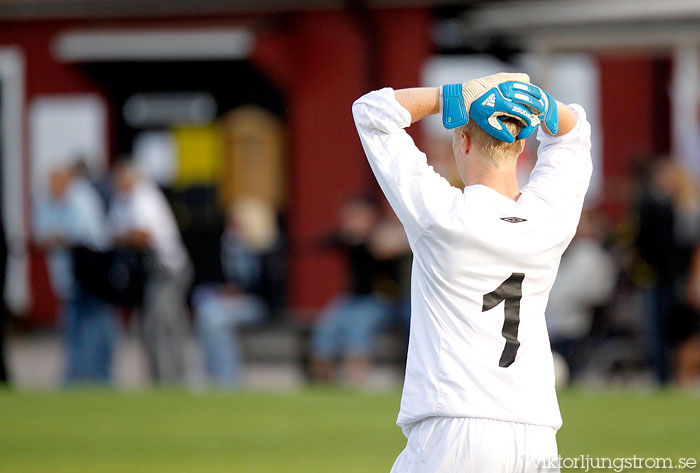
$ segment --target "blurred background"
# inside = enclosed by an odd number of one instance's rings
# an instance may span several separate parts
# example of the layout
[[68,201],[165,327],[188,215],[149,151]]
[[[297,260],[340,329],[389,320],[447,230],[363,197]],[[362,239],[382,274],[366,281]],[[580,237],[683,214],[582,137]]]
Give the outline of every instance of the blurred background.
[[[402,229],[379,191],[365,158],[352,121],[350,104],[365,92],[382,87],[439,86],[502,71],[524,71],[561,101],[582,104],[592,125],[594,172],[578,234],[563,258],[546,313],[565,420],[559,443],[564,454],[699,456],[700,307],[700,4],[695,0],[548,0],[534,1],[345,0],[0,0],[0,271],[3,300],[0,322],[0,381],[9,387],[0,398],[0,471],[387,471],[405,442],[394,423],[403,373],[410,314],[408,296],[411,257]],[[436,170],[459,188],[449,135],[434,116],[409,130]],[[536,158],[536,142],[532,139],[517,166],[523,185]]]
[[[310,380],[386,386],[400,386],[408,318],[407,288],[410,257],[402,232],[375,183],[354,130],[349,106],[363,93],[380,87],[436,86],[506,70],[525,71],[562,101],[582,104],[593,126],[594,173],[579,232],[566,255],[546,313],[561,379],[590,384],[680,385],[700,390],[700,196],[700,8],[695,1],[527,1],[509,2],[273,1],[96,1],[3,0],[0,4],[0,141],[4,259],[3,373],[16,388],[48,388],[86,382],[138,388],[152,384],[298,387]],[[450,137],[436,117],[409,130],[434,167],[456,186],[460,184],[451,152]],[[518,163],[523,185],[537,155],[534,139]]]

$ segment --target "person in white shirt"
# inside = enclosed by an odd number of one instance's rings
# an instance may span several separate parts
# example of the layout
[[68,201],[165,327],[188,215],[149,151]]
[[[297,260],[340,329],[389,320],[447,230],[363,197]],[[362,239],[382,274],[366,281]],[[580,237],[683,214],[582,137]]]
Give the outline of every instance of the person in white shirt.
[[616,285],[617,270],[613,256],[603,245],[603,235],[595,215],[589,212],[584,212],[579,223],[577,234],[563,256],[556,280],[551,291],[546,311],[547,326],[553,351],[559,353],[565,360],[569,369],[569,382],[575,382],[585,367],[587,342],[590,337],[594,319],[595,308],[602,306],[608,302]]
[[[409,442],[394,464],[392,473],[557,471],[556,430],[562,425],[555,391],[552,356],[545,323],[545,308],[562,254],[575,233],[591,174],[590,127],[581,106],[557,103],[548,93],[530,84],[526,74],[500,74],[440,88],[384,89],[368,93],[353,103],[353,115],[365,153],[384,194],[404,226],[414,256],[411,285],[411,321],[408,359],[398,422]],[[460,192],[434,171],[404,129],[426,116],[442,112],[444,126],[455,129],[453,143],[457,165],[466,187]],[[519,189],[514,168],[526,137],[538,128],[539,156],[527,185]]]
[[170,384],[183,382],[185,378],[185,362],[184,355],[188,324],[185,306],[188,291],[193,277],[191,264],[172,211],[164,195],[156,185],[139,174],[133,163],[122,161],[115,166],[114,175],[116,194],[110,210],[110,219],[116,240],[121,246],[142,249],[147,252],[146,267],[147,273],[142,311],[143,332],[151,375],[156,382]]

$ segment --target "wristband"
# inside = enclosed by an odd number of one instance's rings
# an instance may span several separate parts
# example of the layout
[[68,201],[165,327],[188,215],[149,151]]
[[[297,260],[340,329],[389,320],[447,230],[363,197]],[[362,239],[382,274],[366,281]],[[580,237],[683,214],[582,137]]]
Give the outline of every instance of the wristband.
[[442,86],[442,116],[443,126],[448,129],[460,127],[468,123],[469,117],[464,102],[462,91],[462,84],[447,84]]
[[544,90],[542,90],[543,94],[546,98],[546,109],[544,113],[543,122],[550,134],[556,135],[558,131],[558,110],[557,106],[556,101],[551,94]]

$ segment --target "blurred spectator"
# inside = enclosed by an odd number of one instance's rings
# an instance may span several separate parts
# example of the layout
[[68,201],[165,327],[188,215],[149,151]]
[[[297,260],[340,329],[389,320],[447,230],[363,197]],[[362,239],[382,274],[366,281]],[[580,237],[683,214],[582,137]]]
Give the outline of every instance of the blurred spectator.
[[343,251],[349,265],[349,288],[345,294],[337,297],[324,309],[313,329],[311,341],[311,374],[315,379],[329,380],[334,377],[336,359],[345,357],[343,373],[344,381],[350,384],[362,383],[366,378],[375,337],[391,320],[392,303],[399,294],[397,255],[407,246],[404,232],[395,232],[390,226],[381,226],[378,205],[372,200],[361,196],[346,200],[341,208],[338,232],[328,240],[328,246]]
[[384,282],[374,286],[391,301],[396,301],[392,308],[392,322],[396,321],[405,333],[405,340],[407,344],[410,327],[411,306],[410,293],[410,282],[412,262],[412,255],[403,225],[392,211],[388,216],[380,220],[373,232],[370,241],[370,251],[378,260],[383,261],[382,265],[386,270],[379,280]]
[[188,328],[185,304],[192,277],[191,264],[169,204],[161,191],[156,185],[140,175],[130,161],[120,161],[114,168],[115,195],[110,210],[110,217],[117,243],[122,247],[146,251],[146,276],[141,317],[142,330],[151,374],[155,381],[161,383],[179,383],[185,380],[185,345]]
[[611,296],[616,280],[617,272],[612,256],[603,246],[604,234],[595,214],[584,210],[575,238],[563,255],[557,277],[551,291],[546,311],[547,323],[553,350],[562,355],[568,364],[571,380],[575,380],[582,366],[584,345],[591,331],[595,308],[604,304]]
[[113,193],[109,173],[97,173],[89,169],[87,156],[79,156],[76,160],[72,167],[72,172],[74,176],[83,178],[91,183],[102,200],[105,208],[109,208],[110,201]]
[[683,293],[689,269],[690,254],[698,237],[698,230],[700,219],[700,205],[697,190],[689,175],[673,160],[667,159],[655,163],[647,180],[643,185],[638,208],[638,234],[636,244],[640,256],[653,271],[653,281],[648,292],[647,337],[648,354],[658,381],[662,384],[668,382],[670,376],[669,355],[671,347],[672,316],[679,313],[684,301]]
[[116,325],[111,308],[103,298],[83,287],[75,277],[75,267],[71,252],[75,247],[84,247],[94,251],[105,251],[110,244],[104,207],[102,201],[93,186],[81,176],[76,176],[70,167],[53,169],[49,175],[48,192],[40,197],[34,209],[34,229],[37,243],[48,252],[48,264],[51,285],[60,302],[60,321],[64,336],[66,355],[66,379],[67,383],[93,381],[105,382],[109,380],[116,329]]
[[700,386],[700,244],[695,248],[687,289],[687,303],[690,310],[688,323],[684,338],[680,343],[677,353],[676,374],[677,383],[682,387],[696,387]]
[[224,279],[223,284],[202,284],[195,289],[192,297],[197,332],[204,356],[206,372],[217,385],[224,387],[232,387],[240,381],[241,363],[236,331],[239,326],[250,326],[260,322],[271,312],[281,311],[283,307],[285,265],[282,240],[277,223],[277,215],[271,206],[259,200],[245,199],[235,202],[229,209],[226,228],[221,239],[221,262]]
[[2,212],[0,210],[0,386],[9,382],[9,377],[5,359],[4,345],[5,333],[5,328],[7,313],[7,307],[5,303],[4,291],[5,283],[7,256],[8,251],[5,233],[4,229]]

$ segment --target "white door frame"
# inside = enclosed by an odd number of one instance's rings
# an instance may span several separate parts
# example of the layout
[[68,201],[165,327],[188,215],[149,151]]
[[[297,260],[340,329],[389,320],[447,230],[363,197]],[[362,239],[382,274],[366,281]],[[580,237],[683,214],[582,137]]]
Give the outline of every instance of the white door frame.
[[4,297],[9,309],[18,315],[28,311],[30,299],[29,293],[27,238],[26,202],[24,164],[25,59],[23,51],[17,47],[0,47],[0,80],[2,84],[2,126],[0,130],[2,137],[2,186],[3,224],[8,245],[8,256],[4,292]]

